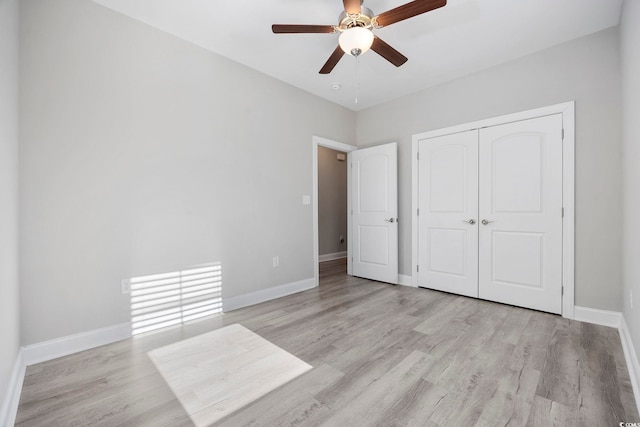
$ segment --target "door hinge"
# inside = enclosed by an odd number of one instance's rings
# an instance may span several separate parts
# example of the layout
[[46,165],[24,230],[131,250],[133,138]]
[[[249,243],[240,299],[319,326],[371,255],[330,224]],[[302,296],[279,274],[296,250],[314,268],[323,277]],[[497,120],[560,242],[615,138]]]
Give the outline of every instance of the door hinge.
[[419,216],[419,207],[417,210],[417,216]]
[[416,266],[416,271],[419,272],[419,265]]
[[564,286],[562,286],[561,289],[561,296],[565,295],[564,294]]
[[564,140],[565,135],[565,131],[563,127],[562,132],[562,140]]
[[563,219],[565,215],[565,209],[566,208],[562,207],[562,215]]
[[419,160],[419,152],[417,152],[417,160]]
[[353,215],[353,210],[351,210],[351,215]]

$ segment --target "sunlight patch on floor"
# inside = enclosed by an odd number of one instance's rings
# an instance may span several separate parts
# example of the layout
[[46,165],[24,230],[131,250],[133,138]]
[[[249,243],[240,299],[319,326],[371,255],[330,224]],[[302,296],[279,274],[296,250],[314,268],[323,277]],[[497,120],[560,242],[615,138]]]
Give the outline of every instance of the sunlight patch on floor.
[[158,370],[196,426],[201,427],[210,425],[311,369],[310,365],[242,326],[237,323],[217,330],[151,351],[148,354]]

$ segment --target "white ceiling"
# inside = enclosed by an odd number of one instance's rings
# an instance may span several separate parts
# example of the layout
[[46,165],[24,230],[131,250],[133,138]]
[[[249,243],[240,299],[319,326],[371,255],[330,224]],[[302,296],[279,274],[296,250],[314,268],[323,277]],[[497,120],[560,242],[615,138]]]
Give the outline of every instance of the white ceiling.
[[[374,31],[379,36],[410,59],[398,69],[372,51],[362,55],[356,75],[356,59],[345,55],[330,75],[321,75],[317,73],[337,45],[338,34],[271,34],[271,24],[338,24],[338,17],[343,8],[341,0],[257,0],[253,1],[171,0],[92,0],[98,3],[321,97],[356,111],[442,83],[618,24],[623,0],[449,0],[445,7]],[[364,5],[373,10],[376,15],[403,4],[409,0],[365,0]],[[356,81],[359,82],[359,103],[355,103]],[[332,90],[332,83],[341,83],[341,90]]]

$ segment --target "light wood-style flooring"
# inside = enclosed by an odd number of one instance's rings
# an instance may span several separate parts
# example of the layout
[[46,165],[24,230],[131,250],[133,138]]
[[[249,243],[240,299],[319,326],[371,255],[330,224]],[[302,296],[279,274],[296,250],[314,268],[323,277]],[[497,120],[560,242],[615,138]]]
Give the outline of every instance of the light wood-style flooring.
[[319,288],[154,334],[134,338],[29,367],[26,374],[16,426],[194,426],[189,417],[146,353],[236,322],[314,367],[310,370],[221,420],[217,425],[228,426],[369,426],[617,426],[621,422],[640,422],[617,330],[565,319],[558,316],[434,291],[390,285],[346,276],[344,260],[322,263]]

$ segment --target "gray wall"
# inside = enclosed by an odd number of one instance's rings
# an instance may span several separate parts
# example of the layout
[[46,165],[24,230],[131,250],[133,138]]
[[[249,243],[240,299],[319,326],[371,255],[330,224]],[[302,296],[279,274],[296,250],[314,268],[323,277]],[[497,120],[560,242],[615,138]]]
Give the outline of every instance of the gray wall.
[[399,141],[400,272],[411,276],[411,136],[417,133],[572,100],[576,101],[576,305],[612,310],[621,310],[621,128],[621,93],[619,77],[618,29],[612,28],[474,74],[358,113],[357,118],[357,145],[362,146],[393,141]]
[[[410,201],[411,191],[411,134],[570,100],[577,100],[576,304],[611,310],[622,310],[621,244],[622,174],[618,29],[606,30],[356,114],[90,2],[79,0],[26,0],[21,3],[21,195],[22,344],[27,344],[129,321],[128,298],[119,292],[121,278],[179,269],[203,262],[222,261],[224,293],[227,298],[313,276],[311,208],[300,203],[302,194],[311,194],[311,135],[317,135],[348,143],[356,140],[362,146],[398,140],[400,175],[400,273],[411,275]],[[637,40],[637,32],[625,17],[623,52],[626,75],[637,69],[637,56],[628,40]],[[637,194],[625,188],[627,219],[637,212]],[[638,285],[638,268],[628,262],[625,271],[626,286]],[[8,97],[1,97],[2,119],[16,120]],[[0,218],[0,228],[15,225],[15,212],[10,204],[7,220]],[[2,25],[2,46],[11,45],[11,25]],[[624,152],[634,153],[638,145],[627,135]],[[274,269],[270,264],[274,255],[280,256],[280,268]],[[1,315],[15,318],[17,307],[13,306]],[[626,163],[627,182],[632,182],[633,168]],[[627,77],[625,85],[637,88],[637,79]],[[16,262],[13,244],[5,260]],[[9,178],[8,198],[16,191]],[[15,281],[10,268],[2,271]],[[636,116],[637,105],[626,108]],[[632,315],[638,311],[625,310],[629,321]],[[17,149],[9,138],[8,150]],[[18,290],[9,286],[12,299]],[[11,166],[1,170],[11,175]],[[12,134],[10,125],[1,129]],[[11,162],[13,154],[1,158]]]
[[[640,49],[640,0],[625,0],[621,17],[620,31],[621,39],[621,55],[623,86],[623,200],[623,228],[624,232],[623,243],[623,278],[624,282],[623,295],[623,313],[632,337],[636,353],[640,354],[640,227],[638,220],[640,216],[640,138],[638,130],[638,126],[640,115]],[[634,299],[632,309],[630,295],[632,291]]]
[[[312,206],[302,204],[302,195],[312,195],[312,135],[352,143],[355,138],[355,113],[88,1],[80,0],[26,0],[21,3],[20,65],[21,69],[21,244],[22,342],[28,344],[129,321],[128,297],[120,292],[121,278],[171,271],[206,262],[221,261],[223,269],[222,287],[225,298],[313,277]],[[280,268],[272,268],[272,256],[280,256]]]
[[[347,161],[337,161],[337,154],[342,153],[326,147],[318,146],[318,212],[319,250],[320,255],[342,252],[347,251]],[[340,243],[339,236],[344,236],[344,243]]]
[[18,0],[0,0],[0,425],[1,423],[2,405],[7,395],[10,377],[18,355],[20,346],[18,260]]

